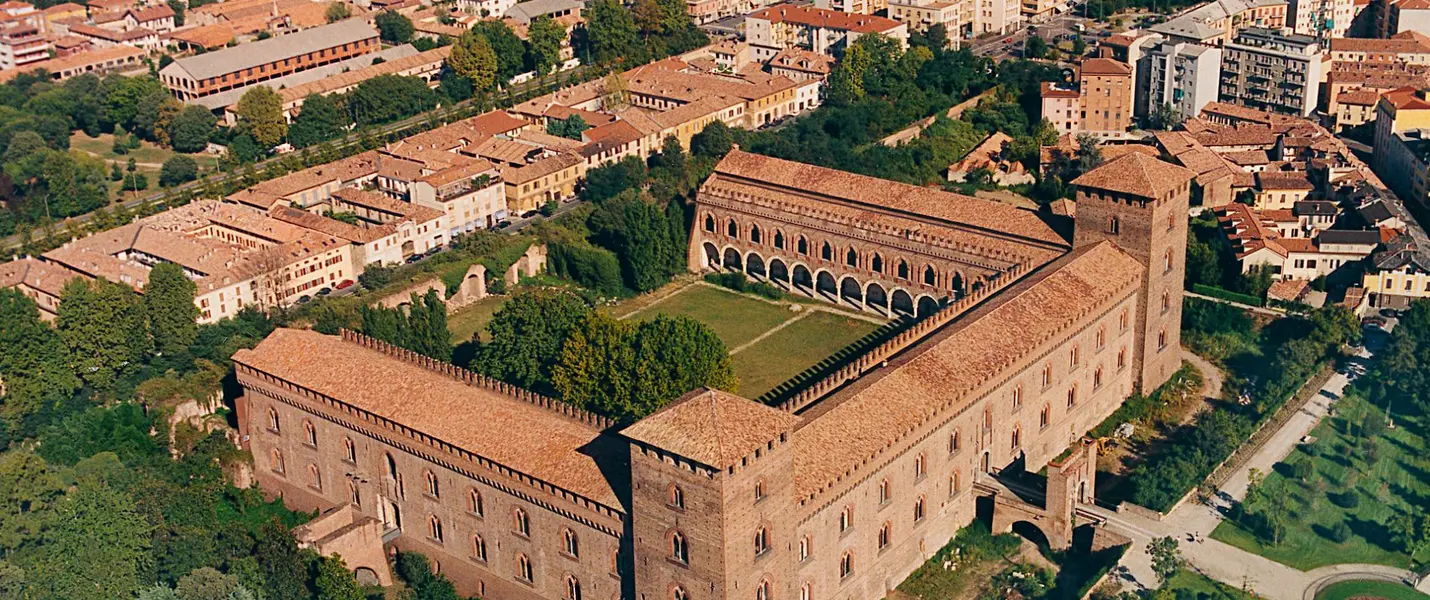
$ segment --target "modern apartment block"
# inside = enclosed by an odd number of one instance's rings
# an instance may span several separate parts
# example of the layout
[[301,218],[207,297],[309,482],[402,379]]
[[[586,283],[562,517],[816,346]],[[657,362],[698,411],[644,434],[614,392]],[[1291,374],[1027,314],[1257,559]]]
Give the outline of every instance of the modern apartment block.
[[179,59],[160,71],[160,79],[180,100],[187,101],[374,52],[380,48],[378,31],[360,19],[353,19],[222,50]]
[[1277,29],[1288,25],[1288,0],[1214,0],[1150,28],[1152,32],[1159,33],[1173,40],[1210,44],[1230,43],[1243,28],[1256,27]]
[[906,23],[911,31],[924,31],[934,24],[943,24],[951,39],[960,40],[987,33],[1004,34],[1018,27],[1023,19],[1020,3],[1016,0],[888,0],[888,17]]
[[838,49],[853,43],[860,35],[881,34],[906,46],[909,26],[896,20],[876,16],[849,14],[835,10],[804,5],[780,4],[751,13],[745,20],[746,41],[752,47],[756,60],[765,61],[787,48],[801,48],[822,54],[832,54]]
[[1290,0],[1287,26],[1293,29],[1294,33],[1314,37],[1324,42],[1333,38],[1344,38],[1350,26],[1354,14],[1355,0]]
[[1248,28],[1236,36],[1235,41],[1224,46],[1221,71],[1220,94],[1221,101],[1274,112],[1306,116],[1317,108],[1323,56],[1319,43],[1312,37],[1296,34],[1284,34],[1274,30],[1262,28]]
[[44,14],[35,10],[31,5],[20,3],[7,3],[5,7],[0,7],[0,69],[12,69],[49,59],[50,42],[45,33]]
[[1178,114],[1188,118],[1199,114],[1204,106],[1218,99],[1222,53],[1221,48],[1176,41],[1165,41],[1146,48],[1137,62],[1136,105],[1135,114],[1140,117],[1152,114],[1161,106],[1168,105]]

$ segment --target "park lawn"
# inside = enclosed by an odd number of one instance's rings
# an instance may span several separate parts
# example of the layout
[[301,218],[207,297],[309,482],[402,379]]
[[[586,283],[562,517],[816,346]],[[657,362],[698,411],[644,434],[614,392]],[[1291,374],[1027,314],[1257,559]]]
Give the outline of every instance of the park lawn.
[[[1171,590],[1175,593],[1185,590],[1191,593],[1191,597],[1200,598],[1226,598],[1236,600],[1249,600],[1255,597],[1238,589],[1219,582],[1197,572],[1184,568],[1179,571],[1163,588]],[[1179,592],[1176,597],[1183,597]]]
[[160,173],[160,169],[146,166],[136,166],[136,172],[144,175],[147,179],[149,185],[146,189],[135,192],[120,191],[124,181],[109,181],[109,187],[110,197],[116,201],[125,201],[133,199],[146,197],[162,190],[158,183]]
[[509,296],[489,296],[463,308],[448,316],[448,328],[451,334],[451,341],[455,345],[471,341],[474,335],[478,335],[483,342],[491,341],[487,328],[494,315],[507,300]]
[[810,311],[807,315],[732,356],[732,365],[739,379],[739,393],[745,397],[755,398],[775,387],[877,329],[878,325],[871,322],[822,311]]
[[[130,158],[134,158],[136,162],[159,165],[179,153],[156,145],[147,141],[141,141],[141,147],[122,155],[117,155],[112,152],[113,134],[103,134],[92,138],[80,130],[73,133],[70,139],[70,148],[87,153],[105,160],[119,162],[122,166]],[[217,168],[217,158],[201,153],[188,155],[199,163],[200,173]],[[157,181],[151,176],[151,187],[157,187]]]
[[[1348,431],[1370,413],[1384,414],[1384,407],[1373,406],[1355,390],[1350,390],[1335,406],[1336,416],[1326,419],[1310,434],[1316,438],[1311,454],[1300,446],[1265,479],[1271,490],[1286,489],[1272,495],[1287,498],[1290,515],[1283,541],[1277,546],[1232,520],[1223,521],[1212,533],[1213,538],[1301,570],[1342,563],[1366,563],[1410,569],[1412,557],[1396,548],[1384,524],[1396,513],[1403,512],[1430,496],[1430,462],[1425,437],[1427,420],[1423,414],[1394,414],[1396,428],[1379,435],[1375,461]],[[1343,508],[1329,498],[1346,490],[1347,476],[1353,478],[1358,502],[1353,508]],[[1291,476],[1289,465],[1311,459],[1315,472],[1309,485]],[[1332,527],[1345,521],[1352,534],[1345,543],[1337,543],[1328,538]],[[1430,551],[1416,556],[1421,564],[1430,559]]]
[[1316,596],[1316,600],[1341,600],[1364,599],[1404,600],[1430,600],[1430,596],[1421,593],[1403,584],[1381,581],[1368,581],[1346,581],[1333,584],[1321,590]]
[[[653,319],[658,315],[690,317],[710,327],[725,344],[727,349],[733,350],[797,315],[784,306],[709,285],[695,284],[687,287],[652,305],[621,318],[643,321]],[[613,308],[612,314],[621,314],[620,306]]]

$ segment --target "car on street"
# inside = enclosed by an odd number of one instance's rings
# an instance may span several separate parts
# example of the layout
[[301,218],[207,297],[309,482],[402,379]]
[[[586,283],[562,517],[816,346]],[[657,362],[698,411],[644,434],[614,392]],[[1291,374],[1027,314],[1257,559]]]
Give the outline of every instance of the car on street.
[[539,214],[539,210],[530,210],[522,213],[521,218],[524,219],[530,219],[534,217]]
[[345,289],[352,286],[355,282],[352,280],[345,280],[335,285],[336,289],[341,290]]
[[322,297],[327,296],[333,292],[333,289],[329,287],[324,287],[317,292],[317,296]]

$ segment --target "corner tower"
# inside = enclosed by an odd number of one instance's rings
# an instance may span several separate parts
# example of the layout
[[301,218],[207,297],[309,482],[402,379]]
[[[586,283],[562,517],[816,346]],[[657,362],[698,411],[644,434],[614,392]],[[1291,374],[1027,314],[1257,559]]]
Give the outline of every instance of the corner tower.
[[1135,370],[1137,391],[1146,395],[1169,379],[1180,366],[1179,341],[1191,181],[1197,175],[1192,171],[1143,154],[1133,152],[1089,171],[1070,182],[1076,186],[1075,249],[1107,240],[1140,262],[1145,268],[1137,311],[1130,325],[1136,328],[1131,366]]
[[800,417],[722,391],[699,388],[621,432],[631,440],[631,513],[636,600],[791,598],[795,587],[789,576],[796,566],[792,548],[796,532],[794,492],[794,447],[790,434]]

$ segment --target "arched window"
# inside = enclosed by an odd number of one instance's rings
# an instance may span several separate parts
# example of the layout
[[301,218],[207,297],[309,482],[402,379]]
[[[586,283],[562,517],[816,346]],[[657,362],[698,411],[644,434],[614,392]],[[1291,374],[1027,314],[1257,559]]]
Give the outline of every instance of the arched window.
[[1013,405],[1015,410],[1021,407],[1023,400],[1023,389],[1021,384],[1019,384],[1014,387],[1012,395]]
[[1177,214],[1174,212],[1168,213],[1167,228],[1168,231],[1175,229],[1177,218]]
[[513,510],[513,524],[516,532],[524,536],[530,536],[531,532],[529,514],[523,509],[518,507]]
[[316,490],[322,490],[321,472],[316,464],[308,464],[309,482],[309,486]]
[[565,593],[564,600],[581,600],[581,589],[579,581],[574,575],[567,575],[565,578]]
[[799,542],[798,553],[798,559],[802,561],[806,560],[810,555],[812,548],[812,541],[811,537],[806,535],[801,538]]
[[361,497],[359,488],[355,482],[349,482],[348,486],[349,488],[349,493],[350,503],[357,507],[361,508]]
[[1119,316],[1119,325],[1120,329],[1124,330],[1128,327],[1129,321],[1129,315],[1128,310],[1124,308],[1121,312]]
[[1079,345],[1075,344],[1071,347],[1070,354],[1070,366],[1076,368],[1080,363],[1080,349]]
[[960,474],[955,470],[950,477],[950,496],[958,494],[961,490]]
[[1021,425],[1015,425],[1011,434],[1011,440],[1010,449],[1017,451],[1021,446]]
[[1068,389],[1067,396],[1067,405],[1070,409],[1075,406],[1077,401],[1077,385],[1075,384]]
[[821,251],[820,258],[827,261],[832,260],[833,252],[833,248],[828,242],[824,242],[822,246]]
[[1051,385],[1052,381],[1052,369],[1050,364],[1045,365],[1042,371],[1041,380],[1042,386],[1046,387]]
[[727,225],[727,236],[734,238],[739,238],[738,226],[732,218]]
[[285,465],[283,456],[280,450],[274,449],[270,455],[270,467],[273,472],[281,474],[285,472]]
[[799,600],[812,600],[813,596],[812,591],[812,584],[806,583],[800,588],[800,596]]
[[840,512],[839,528],[841,532],[847,531],[849,529],[854,525],[854,512],[852,506],[847,506]]
[[871,270],[877,273],[883,273],[884,269],[882,257],[876,253],[871,259],[871,264],[870,266]]
[[305,443],[310,446],[316,447],[317,443],[317,434],[315,426],[309,421],[304,420],[304,424]]
[[672,485],[669,490],[668,497],[668,502],[670,507],[683,510],[686,506],[685,501],[685,496],[682,488],[678,485]]
[[672,592],[671,596],[672,600],[690,600],[689,595],[683,587],[677,585],[672,588]]
[[858,254],[855,249],[851,247],[846,254],[846,265],[853,267],[858,267]]
[[428,522],[429,528],[429,538],[438,543],[443,543],[443,529],[441,521],[436,515],[429,516]]
[[770,600],[770,585],[767,580],[763,580],[756,586],[755,600]]
[[782,232],[776,231],[774,235],[773,242],[774,247],[781,250],[785,249],[785,245],[784,236]]
[[1040,428],[1046,428],[1050,423],[1050,405],[1045,405],[1040,412]]
[[802,235],[798,238],[797,243],[796,252],[801,255],[808,255],[809,252],[807,239]]
[[482,494],[475,489],[469,489],[467,497],[468,511],[473,514],[479,517],[484,516],[484,502]]
[[706,215],[704,222],[704,230],[708,232],[714,232],[716,227],[714,218],[710,215]]
[[483,537],[479,534],[474,534],[472,537],[472,557],[477,560],[483,562],[487,562],[487,547]]
[[1171,306],[1170,294],[1164,291],[1161,296],[1161,309],[1164,313],[1170,310]]
[[879,500],[880,504],[887,503],[891,498],[891,486],[889,480],[885,479],[879,483]]
[[915,522],[921,521],[925,517],[926,504],[926,500],[924,496],[920,496],[916,501],[914,505],[913,517]]
[[769,535],[767,527],[762,526],[756,529],[754,536],[754,542],[755,556],[761,556],[770,549],[768,535]]
[[1113,216],[1109,218],[1107,226],[1107,232],[1114,235],[1118,234],[1120,229],[1120,224],[1118,216]]
[[567,527],[562,533],[563,545],[563,549],[567,555],[574,557],[579,557],[579,545],[576,533]]
[[761,231],[758,225],[752,225],[751,228],[751,235],[750,233],[751,242],[757,244],[761,243]]
[[927,469],[927,463],[925,454],[920,453],[915,458],[914,464],[915,478],[920,479],[926,475]]
[[434,472],[427,470],[424,474],[426,485],[426,493],[435,498],[440,498],[440,486],[438,478]]
[[1125,367],[1126,361],[1126,349],[1124,348],[1119,350],[1116,364],[1119,369]]
[[347,461],[351,463],[356,463],[356,450],[354,442],[349,438],[344,438],[344,456]]
[[936,272],[932,266],[926,266],[923,275],[923,283],[926,285],[936,285]]
[[961,450],[961,430],[956,428],[951,434],[949,440],[949,453],[954,454]]
[[839,572],[841,579],[852,574],[854,564],[852,552],[847,551],[840,557]]
[[532,563],[528,557],[523,553],[517,553],[516,559],[517,575],[519,579],[528,583],[534,582],[534,571]]
[[1158,351],[1165,349],[1167,345],[1167,334],[1165,328],[1159,331],[1158,336]]
[[756,481],[754,488],[755,501],[757,502],[764,499],[766,496],[766,486],[765,481],[763,479]]
[[278,412],[273,408],[269,408],[268,413],[268,429],[274,433],[281,433],[281,425]]
[[1101,364],[1095,368],[1093,378],[1093,387],[1095,390],[1100,388],[1102,384],[1103,376],[1103,370]]
[[1105,326],[1100,326],[1096,334],[1096,347],[1099,351],[1105,347],[1106,335],[1106,330]]
[[909,265],[904,259],[900,259],[897,266],[897,278],[907,280],[910,276]]
[[387,477],[395,479],[398,475],[395,460],[391,454],[387,453],[385,456],[385,464],[387,471]]
[[1170,248],[1165,251],[1164,256],[1164,273],[1172,271],[1173,259],[1173,252]]
[[682,564],[689,564],[689,549],[687,539],[682,532],[677,531],[672,533],[670,538],[671,552],[671,558],[676,561]]

